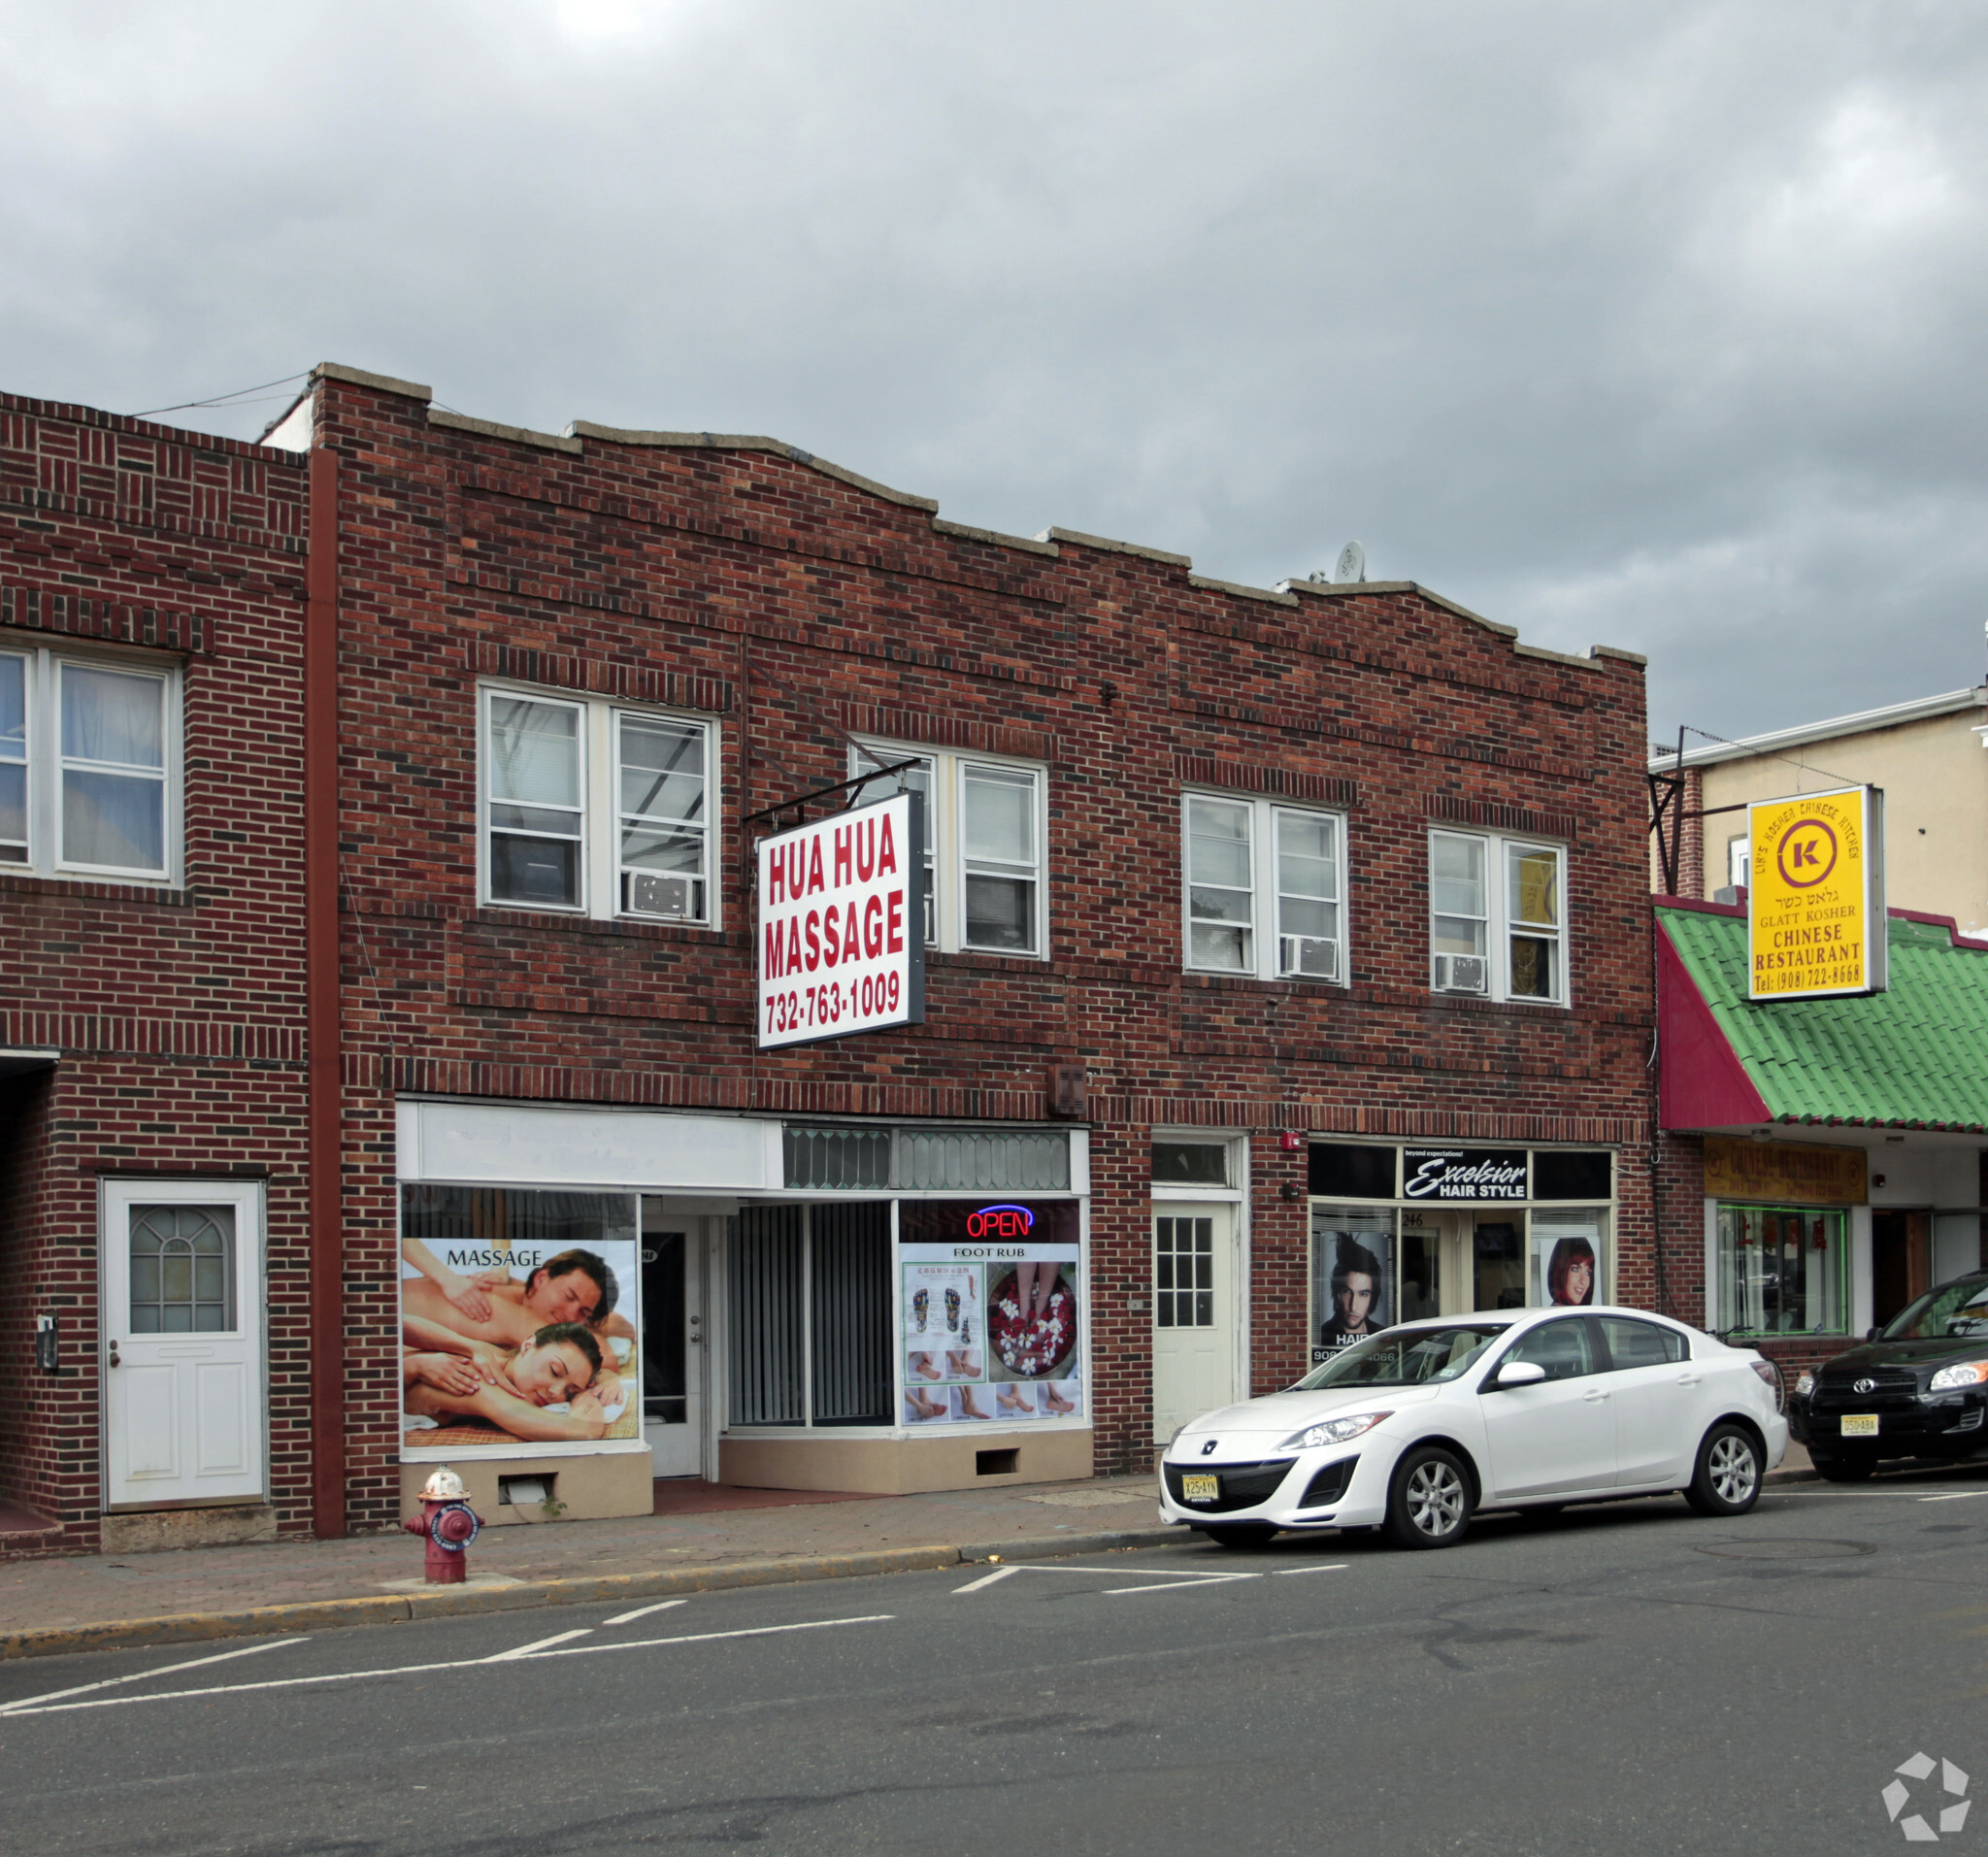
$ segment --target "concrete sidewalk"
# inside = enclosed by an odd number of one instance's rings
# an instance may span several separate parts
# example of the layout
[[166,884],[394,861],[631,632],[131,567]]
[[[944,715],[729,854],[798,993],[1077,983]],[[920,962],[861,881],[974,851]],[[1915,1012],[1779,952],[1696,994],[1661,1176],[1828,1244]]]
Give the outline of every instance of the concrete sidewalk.
[[404,1533],[329,1542],[281,1542],[118,1556],[83,1556],[0,1563],[0,1655],[21,1655],[117,1643],[174,1641],[239,1631],[293,1628],[278,1617],[245,1622],[247,1613],[299,1608],[294,1628],[388,1620],[442,1609],[429,1601],[465,1601],[447,1609],[480,1609],[879,1571],[898,1566],[949,1564],[993,1553],[1077,1551],[1100,1544],[1147,1544],[1158,1530],[1156,1478],[1147,1477],[886,1497],[842,1496],[661,1484],[654,1516],[581,1523],[536,1522],[485,1529],[469,1552],[473,1589],[424,1587],[422,1542]]

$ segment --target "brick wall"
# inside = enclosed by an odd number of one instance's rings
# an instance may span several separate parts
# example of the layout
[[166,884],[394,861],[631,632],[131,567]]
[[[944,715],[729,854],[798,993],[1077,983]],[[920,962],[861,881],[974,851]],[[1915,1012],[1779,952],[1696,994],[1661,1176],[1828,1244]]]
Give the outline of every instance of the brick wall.
[[[1271,1139],[1283,1128],[1407,1138],[1621,1144],[1624,1281],[1650,1282],[1646,1073],[1650,1004],[1641,670],[1623,656],[1556,660],[1408,583],[1272,593],[1201,580],[1180,558],[1082,539],[1026,544],[938,522],[931,508],[772,445],[532,438],[436,414],[413,394],[330,377],[318,383],[317,437],[343,455],[341,706],[346,873],[347,1228],[353,1516],[381,1525],[393,1508],[391,1101],[398,1090],[874,1116],[1042,1116],[1047,1063],[1085,1063],[1097,1159],[1092,1213],[1097,1464],[1110,1470],[1150,1461],[1149,1317],[1121,1306],[1148,1270],[1146,1144],[1156,1124],[1252,1134],[1252,1358],[1258,1386],[1283,1383],[1305,1364],[1306,1208],[1276,1193],[1303,1165]],[[850,732],[1041,758],[1049,767],[1050,958],[933,957],[925,1026],[782,1052],[755,1053],[738,819],[774,801],[843,777]],[[474,693],[480,674],[699,708],[719,722],[724,932],[582,922],[477,904]],[[1183,779],[1334,803],[1349,817],[1351,986],[1253,982],[1180,972],[1179,812]],[[1427,992],[1427,831],[1438,820],[1554,836],[1569,842],[1574,1009],[1481,1006]]]
[[[175,888],[0,874],[0,1045],[58,1048],[54,1070],[7,1086],[0,1232],[0,1492],[59,1521],[67,1546],[93,1545],[101,1492],[97,1262],[99,1180],[108,1173],[267,1179],[272,1491],[283,1532],[309,1528],[300,906],[301,710],[304,472],[297,456],[75,408],[0,395],[0,649],[111,650],[182,670],[183,680],[183,881]],[[32,1367],[33,1317],[52,1308],[61,1315],[64,1373],[47,1376]]]

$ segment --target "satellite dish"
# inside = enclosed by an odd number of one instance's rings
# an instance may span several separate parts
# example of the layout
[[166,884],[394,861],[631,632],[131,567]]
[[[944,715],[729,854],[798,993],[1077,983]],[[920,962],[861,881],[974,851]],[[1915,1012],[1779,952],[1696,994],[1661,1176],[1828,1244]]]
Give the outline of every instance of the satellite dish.
[[1349,541],[1339,554],[1333,575],[1333,582],[1342,584],[1364,582],[1366,562],[1363,546],[1358,541]]

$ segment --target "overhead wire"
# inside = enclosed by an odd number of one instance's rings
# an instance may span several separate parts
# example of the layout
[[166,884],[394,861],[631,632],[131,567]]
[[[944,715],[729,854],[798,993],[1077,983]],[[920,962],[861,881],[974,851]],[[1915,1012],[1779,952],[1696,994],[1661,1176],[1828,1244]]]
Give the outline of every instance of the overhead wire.
[[257,404],[262,403],[246,397],[251,395],[265,393],[268,389],[286,385],[308,378],[309,370],[267,382],[260,383],[213,397],[137,412],[126,416],[145,418],[166,412]]

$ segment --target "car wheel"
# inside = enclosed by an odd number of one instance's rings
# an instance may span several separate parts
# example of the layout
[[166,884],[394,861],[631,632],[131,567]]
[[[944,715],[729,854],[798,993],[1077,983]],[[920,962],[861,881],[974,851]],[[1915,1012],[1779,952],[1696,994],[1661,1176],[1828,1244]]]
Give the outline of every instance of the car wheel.
[[1698,1513],[1713,1516],[1735,1516],[1748,1511],[1757,1501],[1761,1486],[1761,1452],[1756,1440],[1742,1426],[1728,1422],[1713,1426],[1701,1446],[1696,1473],[1684,1495]]
[[1208,1526],[1196,1530],[1220,1546],[1235,1549],[1260,1549],[1269,1545],[1278,1531],[1271,1525],[1260,1523],[1239,1523]]
[[1461,1540],[1469,1528],[1473,1508],[1469,1477],[1463,1466],[1450,1451],[1434,1445],[1410,1450],[1400,1461],[1391,1483],[1386,1525],[1387,1537],[1398,1546],[1420,1548],[1446,1547]]
[[1876,1458],[1863,1453],[1818,1453],[1810,1449],[1811,1464],[1820,1477],[1833,1482],[1850,1482],[1868,1479],[1874,1473]]

